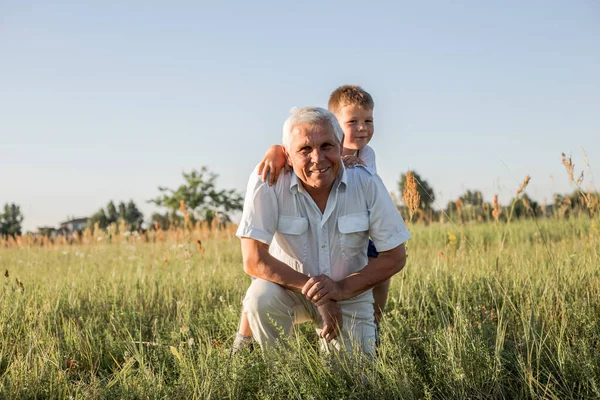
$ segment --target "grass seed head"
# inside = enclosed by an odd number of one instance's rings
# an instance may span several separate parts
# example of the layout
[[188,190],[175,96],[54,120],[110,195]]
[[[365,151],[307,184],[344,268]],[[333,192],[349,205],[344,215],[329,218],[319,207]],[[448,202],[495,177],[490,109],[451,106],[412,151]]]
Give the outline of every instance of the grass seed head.
[[406,182],[403,193],[403,200],[405,204],[409,210],[410,219],[412,219],[412,216],[416,213],[419,208],[420,204],[420,196],[417,189],[417,183],[413,173],[409,170],[406,175]]
[[502,209],[499,203],[497,194],[495,194],[493,200],[492,211],[492,215],[496,223],[498,220],[498,219],[502,212]]
[[562,153],[562,163],[565,167],[568,175],[571,182],[575,183],[574,174],[574,165],[570,156],[567,158],[565,154],[566,153]]
[[517,198],[526,188],[530,180],[531,179],[529,175],[527,175],[522,183],[518,189],[516,193]]

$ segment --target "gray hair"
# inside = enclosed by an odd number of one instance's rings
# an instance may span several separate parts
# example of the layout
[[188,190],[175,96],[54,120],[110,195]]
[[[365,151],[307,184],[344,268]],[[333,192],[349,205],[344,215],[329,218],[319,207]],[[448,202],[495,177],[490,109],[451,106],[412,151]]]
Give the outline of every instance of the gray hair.
[[292,131],[296,126],[304,123],[330,126],[340,144],[343,142],[343,132],[334,114],[327,110],[319,107],[303,107],[301,108],[295,107],[290,110],[290,115],[284,124],[282,141],[283,147],[288,150],[291,143],[291,137]]

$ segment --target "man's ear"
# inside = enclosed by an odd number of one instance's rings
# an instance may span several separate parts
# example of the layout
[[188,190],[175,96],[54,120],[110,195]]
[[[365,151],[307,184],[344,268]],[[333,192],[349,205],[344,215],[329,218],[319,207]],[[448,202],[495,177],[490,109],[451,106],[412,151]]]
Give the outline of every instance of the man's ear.
[[282,146],[282,148],[285,158],[286,156],[286,161],[289,166],[292,167],[291,158],[285,146]]
[[344,146],[345,134],[343,134],[341,139],[340,146],[340,158],[343,154]]

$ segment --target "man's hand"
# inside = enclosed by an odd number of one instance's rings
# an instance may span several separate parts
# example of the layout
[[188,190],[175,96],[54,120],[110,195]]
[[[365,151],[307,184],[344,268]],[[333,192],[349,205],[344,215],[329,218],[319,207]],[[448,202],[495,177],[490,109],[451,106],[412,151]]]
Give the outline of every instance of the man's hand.
[[363,160],[356,156],[352,155],[347,155],[342,157],[343,162],[345,167],[348,168],[352,168],[357,165],[361,165],[366,166],[366,165]]
[[[287,162],[285,155],[281,146],[277,145],[273,145],[266,152],[258,168],[258,174],[261,175],[261,180],[269,185],[274,185],[277,181],[281,172],[288,172],[291,168]],[[267,183],[267,176],[269,176],[269,180]]]
[[343,322],[341,309],[337,302],[331,300],[326,302],[322,305],[317,308],[323,320],[323,327],[320,336],[328,342],[338,337],[342,327]]
[[302,289],[302,294],[306,296],[306,298],[314,303],[317,307],[322,305],[331,300],[336,301],[344,300],[341,285],[336,282],[326,275],[322,275],[310,278],[306,283]]

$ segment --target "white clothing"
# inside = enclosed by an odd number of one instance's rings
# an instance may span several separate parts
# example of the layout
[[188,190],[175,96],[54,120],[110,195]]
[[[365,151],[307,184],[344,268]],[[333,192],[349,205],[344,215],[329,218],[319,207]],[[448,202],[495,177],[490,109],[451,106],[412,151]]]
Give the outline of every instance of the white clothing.
[[[408,240],[411,236],[379,176],[370,174],[362,165],[347,169],[342,167],[342,174],[335,180],[323,214],[293,171],[280,177],[274,186],[262,182],[256,170],[250,175],[244,205],[243,214],[236,235],[257,240],[271,246],[268,252],[297,271],[309,276],[324,274],[338,281],[362,269],[368,264],[367,247],[370,236],[379,252],[391,250]],[[373,302],[371,289],[358,296],[368,301]]]
[[[248,290],[244,302],[244,311],[248,317],[249,324],[256,340],[263,349],[275,344],[277,339],[282,333],[286,336],[290,335],[293,325],[309,321],[314,322],[317,335],[320,335],[323,325],[323,320],[316,307],[304,295],[290,291],[279,285],[262,279],[255,279]],[[375,356],[375,325],[373,315],[373,304],[363,301],[351,300],[338,302],[342,312],[342,327],[339,338],[332,341],[331,345],[339,350],[343,346],[347,351],[351,351],[356,345],[363,353],[371,356]],[[327,343],[324,339],[320,339],[322,348],[328,348]]]
[[358,156],[366,165],[367,170],[373,174],[377,174],[376,161],[376,156],[374,150],[368,145],[358,152]]

